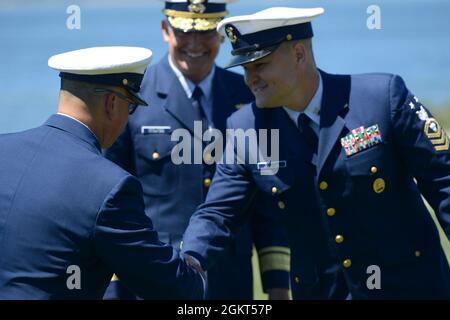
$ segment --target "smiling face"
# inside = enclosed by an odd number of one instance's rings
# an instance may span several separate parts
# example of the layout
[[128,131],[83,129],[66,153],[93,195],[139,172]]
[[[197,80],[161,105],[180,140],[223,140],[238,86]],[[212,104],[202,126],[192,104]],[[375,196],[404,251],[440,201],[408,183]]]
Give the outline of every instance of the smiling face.
[[245,82],[255,96],[257,106],[261,108],[271,108],[283,106],[295,107],[301,103],[301,81],[302,67],[302,63],[292,45],[284,43],[271,54],[259,60],[244,65],[245,75]]
[[216,30],[201,32],[184,32],[171,28],[167,21],[162,21],[161,26],[164,41],[168,43],[170,56],[173,63],[182,73],[186,77],[197,84],[203,80],[211,70],[219,51],[220,46],[224,39]]

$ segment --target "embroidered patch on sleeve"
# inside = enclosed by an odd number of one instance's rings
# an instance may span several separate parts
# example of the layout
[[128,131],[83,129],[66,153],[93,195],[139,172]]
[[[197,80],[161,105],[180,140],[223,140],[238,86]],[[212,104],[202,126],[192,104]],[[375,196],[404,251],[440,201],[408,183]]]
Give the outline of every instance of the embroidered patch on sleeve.
[[449,149],[449,141],[448,137],[446,133],[439,124],[434,118],[429,118],[425,120],[424,131],[425,134],[429,140],[433,145],[436,151],[445,151]]
[[409,106],[416,114],[420,121],[424,121],[424,132],[426,136],[432,144],[436,151],[445,151],[449,149],[449,140],[447,135],[444,129],[440,125],[437,120],[432,117],[431,115],[424,107],[415,95],[412,100],[409,102]]

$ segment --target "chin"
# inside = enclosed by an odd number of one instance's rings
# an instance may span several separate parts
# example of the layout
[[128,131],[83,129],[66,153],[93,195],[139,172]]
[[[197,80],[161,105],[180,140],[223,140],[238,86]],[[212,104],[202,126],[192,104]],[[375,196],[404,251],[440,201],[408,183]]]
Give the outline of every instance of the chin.
[[264,109],[268,109],[272,108],[279,107],[279,105],[273,105],[275,104],[268,102],[270,101],[260,100],[256,99],[256,106],[259,108]]

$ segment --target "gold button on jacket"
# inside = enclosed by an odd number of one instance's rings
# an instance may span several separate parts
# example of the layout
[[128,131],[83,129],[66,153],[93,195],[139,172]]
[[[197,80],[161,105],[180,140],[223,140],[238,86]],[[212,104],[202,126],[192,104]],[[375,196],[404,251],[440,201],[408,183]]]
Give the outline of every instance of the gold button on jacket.
[[335,239],[336,243],[340,244],[341,243],[344,241],[344,237],[341,235],[336,235]]
[[328,183],[325,181],[321,181],[323,182],[320,182],[319,186],[320,190],[324,190],[328,189]]
[[212,179],[207,178],[203,180],[203,183],[204,187],[208,188],[210,186],[212,181],[210,180]]
[[327,211],[327,215],[330,217],[334,216],[336,214],[336,210],[333,208],[328,208]]
[[352,264],[352,261],[349,259],[347,259],[343,261],[343,264],[344,268],[350,268]]

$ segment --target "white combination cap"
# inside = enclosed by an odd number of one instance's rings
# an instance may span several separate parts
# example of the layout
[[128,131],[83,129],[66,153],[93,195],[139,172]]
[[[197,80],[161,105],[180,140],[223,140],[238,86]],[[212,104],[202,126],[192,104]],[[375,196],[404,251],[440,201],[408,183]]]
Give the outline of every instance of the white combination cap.
[[258,60],[274,52],[282,42],[309,38],[313,37],[311,21],[324,13],[324,8],[302,8],[274,7],[249,15],[237,16],[224,19],[218,24],[217,29],[223,36],[227,36],[231,42],[233,49],[232,53],[233,57],[227,67],[231,67],[244,64]]
[[133,97],[136,103],[140,105],[148,105],[141,99],[138,94],[144,73],[152,58],[152,51],[146,48],[136,47],[113,46],[111,47],[95,47],[77,50],[55,55],[48,60],[48,66],[56,70],[60,71],[60,77],[64,79],[122,87],[126,89]]

